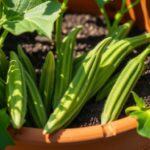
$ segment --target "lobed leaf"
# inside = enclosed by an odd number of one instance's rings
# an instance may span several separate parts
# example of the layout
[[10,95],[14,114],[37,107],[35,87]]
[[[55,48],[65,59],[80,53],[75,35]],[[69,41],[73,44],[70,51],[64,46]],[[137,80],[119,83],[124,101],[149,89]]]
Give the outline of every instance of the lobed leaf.
[[133,91],[131,92],[136,103],[136,105],[140,107],[140,108],[145,107],[146,107],[146,105],[145,101],[141,98],[134,92]]
[[[150,138],[150,129],[149,131],[150,127],[150,108],[146,107],[146,104],[143,99],[138,96],[135,92],[132,92],[134,99],[137,105],[138,106],[132,106],[127,108],[126,111],[127,112],[129,112],[129,116],[133,117],[133,118],[137,119],[138,123],[137,131],[139,135],[144,136],[142,137]],[[127,111],[128,110],[130,111]]]
[[50,40],[53,29],[53,27],[54,23],[59,16],[60,10],[60,3],[57,2],[59,1],[54,0],[50,0],[43,2],[43,0],[17,0],[5,1],[3,0],[4,6],[4,13],[3,20],[4,20],[2,25],[3,27],[4,28],[15,35],[17,35],[21,34],[25,32],[31,32],[36,31],[40,34],[47,36]]
[[13,145],[13,143],[14,145],[13,140],[9,134],[7,130],[8,127],[10,123],[10,119],[8,115],[7,114],[5,109],[1,109],[3,110],[0,110],[0,148],[1,150],[5,149],[5,147],[9,145]]
[[137,119],[138,123],[137,131],[139,135],[140,134],[142,136],[147,137],[145,138],[150,138],[150,129],[149,131],[150,127],[150,109],[145,109],[147,108],[140,110],[142,111],[137,111],[130,113],[130,116]]

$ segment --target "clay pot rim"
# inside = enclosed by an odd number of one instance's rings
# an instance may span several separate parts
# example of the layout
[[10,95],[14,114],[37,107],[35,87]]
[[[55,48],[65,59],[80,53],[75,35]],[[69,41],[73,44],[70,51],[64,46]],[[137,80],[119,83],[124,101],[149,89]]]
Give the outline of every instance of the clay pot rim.
[[29,143],[33,143],[47,144],[45,143],[54,144],[74,143],[77,143],[91,141],[99,139],[111,137],[134,129],[137,127],[137,123],[136,119],[130,117],[126,117],[112,122],[105,125],[98,125],[86,127],[74,128],[69,128],[60,130],[54,134],[52,135],[42,135],[42,129],[40,129],[24,127],[20,130],[19,131],[15,131],[12,129],[10,129],[10,132],[13,137],[15,141],[19,141]]

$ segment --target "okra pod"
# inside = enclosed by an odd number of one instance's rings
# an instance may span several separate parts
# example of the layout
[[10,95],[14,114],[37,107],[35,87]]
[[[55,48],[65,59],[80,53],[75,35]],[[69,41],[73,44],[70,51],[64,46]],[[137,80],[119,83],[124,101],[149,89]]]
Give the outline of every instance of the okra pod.
[[99,63],[102,53],[110,41],[112,39],[108,38],[103,41],[98,45],[96,50],[94,50],[98,52],[96,53],[90,59],[88,55],[87,59],[86,57],[73,79],[64,95],[59,104],[51,115],[45,127],[43,132],[44,134],[48,133],[52,133],[59,129],[59,128],[63,127],[75,117],[79,112],[83,106],[86,102],[92,88],[93,88],[94,84],[94,82],[92,82],[92,79],[97,68],[97,64]]
[[68,87],[70,82],[72,78],[72,74],[73,60],[73,54],[75,43],[76,37],[78,33],[81,29],[81,26],[77,26],[79,27],[74,28],[67,37],[65,37],[61,45],[61,50],[59,55],[58,56],[56,66],[56,71],[55,86],[53,102],[53,108],[55,108],[58,104],[63,95]]
[[99,101],[105,99],[109,94],[117,79],[120,74],[120,73],[121,72],[117,73],[108,80],[106,84],[102,87],[102,89],[96,96],[96,101]]
[[14,52],[10,52],[10,60],[8,73],[7,78],[6,87],[7,99],[8,109],[10,114],[11,120],[11,122],[14,128],[19,129],[21,128],[25,121],[26,110],[27,104],[27,99],[26,86],[25,82],[24,71],[22,66],[17,56]]
[[131,60],[125,67],[119,76],[108,97],[105,104],[104,109],[101,116],[101,123],[104,124],[108,122],[110,122],[116,119],[117,119],[125,104],[127,100],[130,93],[134,87],[142,73],[144,69],[144,61],[147,55],[150,54],[150,45],[148,48],[136,57]]
[[[122,25],[120,25],[118,29],[114,32],[113,32],[112,36],[111,34],[112,39],[111,43],[109,45],[110,47],[117,42],[117,41],[122,39],[125,38],[130,31],[133,25],[133,21],[128,21],[130,22],[127,22]],[[80,66],[84,58],[86,57],[87,53],[85,53],[83,54],[74,60],[74,72],[76,72]],[[88,52],[91,53],[91,56],[93,52],[92,51]]]
[[111,46],[116,43],[116,41],[123,39],[127,36],[131,29],[133,25],[133,21],[131,20],[128,22],[124,23],[124,24],[119,26],[117,30],[114,32],[113,33],[111,36],[113,40],[112,41],[109,46]]
[[24,52],[20,45],[18,45],[18,55],[20,60],[22,64],[26,70],[30,75],[36,84],[36,76],[34,68],[30,60]]
[[131,20],[119,26],[117,30],[114,32],[113,33],[111,36],[113,39],[117,39],[120,40],[126,37],[129,32],[131,29],[133,25],[133,21]]
[[52,99],[54,86],[54,82],[55,68],[55,60],[52,52],[49,52],[46,57],[42,70],[40,80],[40,85],[39,87],[42,98],[47,112],[49,114],[50,111],[52,107]]
[[90,95],[89,99],[94,96],[97,92],[99,93],[101,89],[108,80],[110,77],[118,67],[124,58],[130,53],[137,47],[149,42],[150,40],[150,33],[148,33],[138,36],[136,36],[131,38],[127,38],[123,40],[121,40],[117,42],[111,47],[108,48],[107,51],[106,50],[102,56],[102,59],[99,65],[98,66],[97,72],[95,72],[97,80],[95,82],[95,86],[91,92],[91,97]]
[[39,92],[35,83],[32,78],[28,73],[29,72],[25,71],[25,79],[27,87],[28,99],[28,105],[30,113],[33,118],[34,122],[35,123],[37,127],[41,128],[44,127],[45,123],[46,123],[47,119],[46,111],[42,100]]

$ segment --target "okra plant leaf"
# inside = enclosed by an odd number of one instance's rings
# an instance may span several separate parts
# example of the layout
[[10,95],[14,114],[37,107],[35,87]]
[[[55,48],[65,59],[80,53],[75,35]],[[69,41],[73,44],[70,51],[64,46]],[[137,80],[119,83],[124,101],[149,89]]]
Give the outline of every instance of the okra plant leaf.
[[132,117],[137,119],[138,123],[137,131],[139,135],[144,136],[142,137],[150,138],[150,109],[145,109],[147,108],[143,109],[140,111],[131,112],[130,115]]
[[32,0],[11,0],[7,1],[3,0],[4,8],[4,12],[2,18],[0,22],[0,26],[2,26],[2,27],[15,35],[17,35],[21,34],[25,32],[31,32],[36,31],[40,34],[47,36],[50,40],[53,28],[54,23],[59,16],[60,10],[60,3],[56,0]]
[[96,0],[96,1],[98,5],[99,7],[100,5],[100,7],[105,5],[107,3],[111,1],[112,0]]
[[44,1],[40,0],[2,0],[2,1],[4,5],[4,7],[5,5],[7,9],[13,9],[15,11],[19,12],[23,12],[27,10],[31,10],[29,9],[33,8],[38,5],[42,3]]
[[140,108],[145,107],[146,107],[146,105],[145,101],[141,98],[134,92],[133,91],[131,92],[136,103],[136,105],[140,107]]
[[0,110],[0,150],[6,149],[4,148],[9,145],[13,145],[13,143],[14,145],[13,140],[9,134],[7,130],[8,127],[10,123],[10,119],[8,115],[7,114],[5,109],[1,109],[3,110]]
[[130,110],[129,115],[130,116],[136,119],[137,119],[138,123],[137,131],[139,135],[144,136],[142,137],[150,138],[150,108],[146,107],[146,104],[143,99],[138,96],[135,92],[132,92],[133,96],[134,99],[137,105],[138,106],[132,106],[127,108],[126,111],[127,113],[127,110]]

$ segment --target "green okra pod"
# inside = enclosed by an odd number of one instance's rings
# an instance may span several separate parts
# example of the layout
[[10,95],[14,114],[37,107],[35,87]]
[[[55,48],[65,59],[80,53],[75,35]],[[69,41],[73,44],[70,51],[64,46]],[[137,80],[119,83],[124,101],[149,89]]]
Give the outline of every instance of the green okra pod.
[[44,134],[48,133],[52,133],[59,129],[59,128],[63,127],[71,121],[79,112],[83,106],[86,102],[92,88],[93,88],[94,84],[94,82],[92,82],[92,79],[94,75],[96,69],[101,57],[102,53],[108,44],[111,40],[111,38],[108,38],[101,42],[96,48],[97,53],[91,57],[87,56],[77,72],[64,95],[59,104],[51,115],[45,127],[43,132]]
[[[117,42],[117,41],[122,39],[126,37],[130,31],[133,25],[133,21],[129,20],[131,21],[124,23],[124,24],[119,26],[119,28],[114,32],[113,32],[112,36],[111,34],[112,39],[111,43],[109,45],[110,47]],[[85,57],[86,57],[87,53],[85,53],[83,54],[74,60],[74,72],[76,72],[80,66]],[[91,53],[91,56],[93,52],[92,51],[88,52]]]
[[121,40],[117,42],[112,46],[107,49],[102,56],[102,59],[99,65],[98,66],[99,70],[98,68],[96,72],[95,72],[97,80],[95,82],[95,86],[91,92],[91,97],[90,95],[89,99],[94,96],[97,92],[99,93],[101,89],[108,80],[110,77],[118,67],[124,58],[134,50],[134,48],[135,48],[149,42],[150,40],[150,33],[147,33],[139,36],[136,36],[131,38],[127,38],[123,40]]
[[48,114],[49,114],[50,111],[52,106],[51,103],[52,105],[52,99],[54,87],[54,83],[55,69],[55,60],[52,52],[49,52],[46,57],[45,60],[42,70],[40,80],[40,87],[39,85],[40,92],[42,96],[45,107]]
[[105,99],[109,94],[117,79],[120,74],[120,73],[121,72],[117,73],[109,79],[105,85],[104,85],[100,91],[96,96],[96,101],[99,101]]
[[30,113],[33,118],[33,120],[37,127],[41,128],[44,127],[45,123],[46,123],[47,119],[46,111],[42,100],[39,92],[35,83],[32,78],[26,70],[25,72],[25,79],[27,87],[28,99],[28,105]]
[[133,25],[133,21],[131,20],[128,22],[124,23],[124,24],[119,26],[116,31],[115,30],[111,36],[113,40],[112,41],[109,46],[111,46],[116,43],[116,41],[123,39],[127,36],[131,29]]
[[9,68],[7,76],[6,88],[7,98],[8,109],[11,117],[11,122],[14,128],[19,129],[21,128],[25,121],[26,110],[27,104],[27,99],[26,86],[25,82],[24,71],[22,65],[19,60],[17,56],[14,52],[10,52],[10,59]]
[[59,55],[58,56],[56,64],[56,71],[55,82],[55,86],[53,102],[53,108],[55,108],[58,104],[64,93],[68,87],[70,82],[72,78],[72,74],[73,60],[73,54],[75,43],[76,37],[78,33],[81,29],[81,26],[77,26],[79,27],[74,28],[67,37],[65,37],[61,45],[61,50]]
[[20,60],[22,64],[26,70],[30,75],[36,84],[36,76],[34,68],[30,60],[24,52],[20,45],[18,45],[18,55]]
[[139,78],[143,72],[144,68],[144,61],[146,57],[150,52],[150,45],[148,48],[136,57],[131,60],[125,67],[119,76],[108,97],[105,104],[104,109],[101,116],[101,123],[104,124],[108,122],[110,122],[116,119],[117,119],[125,104],[130,93],[137,82]]

